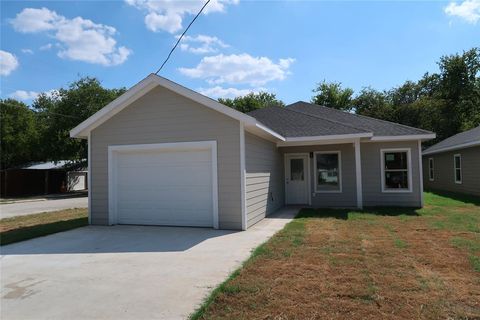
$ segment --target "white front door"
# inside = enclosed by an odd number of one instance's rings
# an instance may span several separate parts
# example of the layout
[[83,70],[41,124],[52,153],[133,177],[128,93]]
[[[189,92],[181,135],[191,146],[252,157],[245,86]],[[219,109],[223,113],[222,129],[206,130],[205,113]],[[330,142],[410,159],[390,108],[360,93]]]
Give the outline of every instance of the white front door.
[[309,179],[309,166],[308,168],[309,159],[308,154],[286,154],[285,159],[285,182],[286,204],[309,204],[309,185],[308,187]]

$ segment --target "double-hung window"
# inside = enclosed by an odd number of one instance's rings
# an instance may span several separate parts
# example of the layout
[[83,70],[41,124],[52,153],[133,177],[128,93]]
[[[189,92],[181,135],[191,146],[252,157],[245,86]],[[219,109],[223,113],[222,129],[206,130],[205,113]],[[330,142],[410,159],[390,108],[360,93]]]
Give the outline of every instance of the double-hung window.
[[455,154],[454,157],[454,173],[455,183],[460,184],[462,183],[462,178],[461,159],[461,154]]
[[430,181],[434,181],[434,160],[433,158],[429,158],[428,161],[429,167],[428,165],[429,172],[428,170],[429,174],[429,179]]
[[315,152],[315,190],[317,193],[326,192],[341,192],[342,188],[341,183],[341,155],[339,151],[325,151],[320,152]]
[[410,149],[381,149],[381,174],[382,192],[412,192],[412,185],[411,160]]

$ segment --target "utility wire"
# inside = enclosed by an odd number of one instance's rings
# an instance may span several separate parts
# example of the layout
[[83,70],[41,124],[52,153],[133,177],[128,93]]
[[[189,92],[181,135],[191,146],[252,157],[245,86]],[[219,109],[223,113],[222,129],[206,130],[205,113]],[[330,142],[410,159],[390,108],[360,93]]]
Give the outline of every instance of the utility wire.
[[207,5],[208,5],[211,0],[207,0],[200,10],[197,14],[189,24],[185,30],[178,39],[176,43],[169,53],[167,57],[160,67],[155,73],[157,76],[167,62],[174,51],[180,42],[183,37],[189,29],[191,26],[199,16]]
[[[47,114],[60,116],[77,119],[81,119],[80,118],[79,116],[69,115],[58,113],[51,111],[35,111],[29,108],[32,112],[43,115],[43,114]],[[4,105],[8,105],[14,107],[18,107],[18,105],[2,101],[3,106]]]

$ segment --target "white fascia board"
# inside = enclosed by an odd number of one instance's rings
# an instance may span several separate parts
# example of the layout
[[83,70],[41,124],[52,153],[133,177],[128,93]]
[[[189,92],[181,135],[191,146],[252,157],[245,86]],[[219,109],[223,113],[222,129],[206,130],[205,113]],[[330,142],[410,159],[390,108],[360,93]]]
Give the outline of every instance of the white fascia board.
[[70,131],[70,137],[75,138],[84,138],[88,137],[88,133],[93,129],[120,111],[134,101],[152,89],[156,86],[149,77],[147,77],[132,87],[119,97],[105,106],[94,114],[78,125]]
[[255,125],[258,128],[266,132],[276,138],[282,141],[284,141],[287,139],[276,132],[262,124],[257,122]]
[[76,138],[84,138],[88,137],[88,133],[95,128],[106,121],[114,115],[119,112],[152,89],[158,85],[203,105],[237,120],[248,125],[256,125],[256,119],[232,108],[226,106],[218,102],[199,93],[189,89],[167,79],[153,74],[151,74],[135,85],[122,95],[113,101],[70,131],[70,136]]
[[412,135],[408,135],[390,136],[373,136],[370,140],[370,141],[375,142],[382,142],[399,141],[420,140],[425,140],[434,139],[437,135],[433,133],[433,134]]
[[359,138],[366,138],[371,137],[374,135],[371,133],[359,133],[357,134],[353,134],[331,135],[315,136],[295,137],[288,137],[286,138],[286,142],[296,142],[311,141],[332,140],[340,139]]
[[277,147],[294,146],[306,145],[327,144],[352,143],[356,140],[354,139],[367,138],[371,138],[373,134],[371,133],[361,133],[357,134],[352,134],[334,135],[318,136],[296,137],[287,137],[285,141],[281,141],[277,143]]
[[440,149],[424,152],[422,152],[422,156],[425,155],[429,155],[443,152],[456,150],[464,148],[471,147],[475,146],[480,145],[480,140],[476,141],[474,141],[466,143],[453,146],[445,147]]

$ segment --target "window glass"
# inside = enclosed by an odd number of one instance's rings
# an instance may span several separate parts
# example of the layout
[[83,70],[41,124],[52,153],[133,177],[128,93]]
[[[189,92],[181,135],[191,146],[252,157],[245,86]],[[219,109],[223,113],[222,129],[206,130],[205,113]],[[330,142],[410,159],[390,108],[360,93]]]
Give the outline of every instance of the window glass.
[[384,153],[385,161],[385,169],[407,169],[407,153],[405,152],[386,152]]
[[304,176],[303,159],[291,159],[290,162],[290,180],[294,181],[297,180],[303,181],[304,180]]
[[331,154],[316,154],[316,175],[317,191],[334,191],[340,189],[339,177],[339,156],[336,152]]
[[429,158],[429,179],[433,181],[434,179],[434,162],[433,158]]
[[390,152],[384,152],[383,156],[384,162],[383,175],[384,173],[384,189],[394,189],[398,190],[405,189],[409,189],[409,184],[408,151],[392,151]]
[[456,181],[459,182],[461,181],[461,171],[457,169],[458,170],[455,170],[456,177]]
[[454,160],[455,178],[455,182],[457,183],[461,183],[462,181],[461,164],[461,155],[454,155]]
[[406,171],[395,171],[391,172],[385,172],[385,184],[386,188],[391,189],[408,189],[408,172]]

